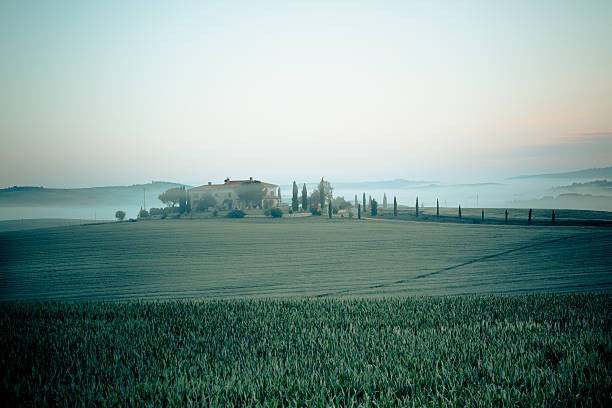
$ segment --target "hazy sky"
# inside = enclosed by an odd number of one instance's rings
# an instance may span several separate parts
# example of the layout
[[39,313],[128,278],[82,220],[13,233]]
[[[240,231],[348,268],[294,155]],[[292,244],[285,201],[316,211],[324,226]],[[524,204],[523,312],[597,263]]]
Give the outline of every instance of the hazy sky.
[[612,1],[433,1],[361,2],[311,1],[246,2],[14,1],[0,2],[0,186],[19,185],[72,186],[123,184],[165,180],[196,184],[250,176],[277,183],[318,180],[321,176],[338,181],[371,180],[402,178],[435,180],[496,178],[520,174],[612,165]]

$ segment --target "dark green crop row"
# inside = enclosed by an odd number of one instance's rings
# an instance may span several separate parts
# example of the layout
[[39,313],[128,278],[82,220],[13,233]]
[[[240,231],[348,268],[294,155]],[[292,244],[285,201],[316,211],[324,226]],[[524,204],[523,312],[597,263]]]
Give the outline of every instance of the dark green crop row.
[[446,297],[366,300],[241,300],[202,302],[122,303],[1,303],[1,391],[9,405],[75,405],[211,406],[581,406],[609,406],[612,402],[612,296],[608,295]]

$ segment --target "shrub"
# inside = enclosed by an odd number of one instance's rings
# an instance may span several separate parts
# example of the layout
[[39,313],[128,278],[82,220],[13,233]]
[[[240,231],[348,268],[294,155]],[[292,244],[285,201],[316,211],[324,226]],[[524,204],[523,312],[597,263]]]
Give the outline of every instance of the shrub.
[[216,202],[215,198],[211,195],[207,193],[208,194],[205,194],[200,198],[196,201],[195,210],[199,212],[206,211],[211,207],[215,207],[216,206]]
[[315,216],[321,216],[321,213],[318,208],[314,207],[311,207],[311,214]]
[[119,221],[123,221],[124,217],[125,219],[126,213],[124,211],[120,210],[118,210],[115,214],[115,218]]
[[163,210],[159,208],[151,208],[149,211],[149,215],[154,216],[161,215],[163,214]]
[[235,210],[230,211],[227,215],[228,218],[244,218],[244,217],[246,214],[242,211],[238,209],[233,209]]
[[179,212],[179,208],[177,207],[165,207],[162,211],[165,216],[169,215],[174,214]]
[[277,207],[270,209],[270,215],[275,218],[281,218],[283,214],[282,210],[279,208],[275,208]]

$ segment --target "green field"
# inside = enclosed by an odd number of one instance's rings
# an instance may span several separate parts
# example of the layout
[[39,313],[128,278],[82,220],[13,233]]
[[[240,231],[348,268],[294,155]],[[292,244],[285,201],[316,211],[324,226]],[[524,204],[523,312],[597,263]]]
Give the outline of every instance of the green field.
[[205,302],[77,303],[1,303],[0,325],[3,403],[7,405],[130,406],[420,406],[610,406],[612,399],[612,295],[529,296],[446,297],[347,300],[333,299],[276,301],[270,300],[230,300]]
[[[612,229],[604,227],[417,222],[406,213],[398,219],[299,218],[177,219],[67,226],[0,233],[0,281],[2,392],[9,405],[286,406],[609,406],[612,401],[612,294]],[[164,302],[133,302],[136,298]]]
[[538,293],[596,291],[610,291],[612,287],[612,228],[483,225],[377,220],[326,219],[309,217],[304,219],[243,219],[165,220],[66,227],[0,233],[1,285],[0,300],[106,300],[251,297],[378,296]]

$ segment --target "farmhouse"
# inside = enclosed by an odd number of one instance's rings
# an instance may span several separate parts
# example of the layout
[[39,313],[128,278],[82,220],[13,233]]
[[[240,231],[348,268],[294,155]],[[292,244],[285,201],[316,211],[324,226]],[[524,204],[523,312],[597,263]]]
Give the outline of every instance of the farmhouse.
[[247,204],[240,200],[239,191],[239,187],[244,183],[256,183],[262,187],[264,193],[263,197],[258,205],[265,208],[268,208],[280,206],[280,198],[278,194],[278,185],[262,182],[254,179],[250,176],[249,180],[231,180],[228,178],[225,179],[223,184],[213,184],[209,182],[205,185],[189,189],[189,197],[196,205],[198,200],[207,194],[211,195],[216,201],[218,206],[228,208],[244,208]]

